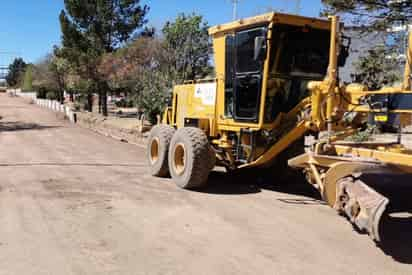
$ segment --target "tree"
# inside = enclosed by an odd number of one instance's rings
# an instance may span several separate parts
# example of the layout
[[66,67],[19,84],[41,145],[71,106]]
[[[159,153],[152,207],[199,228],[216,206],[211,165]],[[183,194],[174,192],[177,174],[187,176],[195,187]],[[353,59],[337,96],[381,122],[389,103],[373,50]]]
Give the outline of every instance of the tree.
[[352,77],[355,82],[364,84],[371,90],[377,90],[381,88],[386,85],[390,85],[399,79],[400,72],[398,71],[399,67],[397,63],[393,60],[395,59],[388,58],[388,48],[384,45],[379,45],[369,50],[365,56],[361,56],[358,61],[354,63],[356,71],[356,73],[352,74]]
[[171,69],[168,63],[166,63],[167,58],[170,54],[164,46],[164,41],[155,37],[150,37],[142,36],[125,47],[113,53],[108,54],[104,57],[99,70],[108,79],[112,89],[125,92],[134,99],[138,108],[146,113],[148,119],[155,123],[156,116],[163,111],[171,92],[172,86],[174,81],[171,77],[177,74],[170,74]]
[[146,115],[148,120],[154,125],[157,121],[157,115],[162,113],[168,102],[170,98],[171,90],[171,85],[172,81],[168,77],[168,75],[161,71],[156,68],[152,68],[151,70],[144,71],[141,77],[141,81],[136,87],[140,93],[137,93],[137,103],[139,108],[144,111]]
[[68,80],[72,73],[72,69],[68,61],[64,58],[59,56],[60,52],[59,48],[55,47],[53,53],[48,54],[42,59],[31,67],[33,67],[33,83],[36,90],[40,90],[44,93],[43,97],[45,97],[48,92],[54,94],[53,98],[58,99],[62,104],[64,101],[64,91],[68,89]]
[[120,47],[132,37],[141,28],[147,23],[145,17],[149,9],[147,5],[141,6],[139,0],[109,0],[105,1],[95,0],[86,1],[80,0],[64,0],[65,8],[60,15],[60,20],[63,44],[62,53],[77,70],[78,74],[86,81],[90,83],[89,103],[91,103],[91,92],[99,93],[103,115],[107,116],[107,91],[110,87],[104,77],[100,74],[98,69],[100,61],[104,54],[113,52]]
[[23,85],[22,89],[23,91],[32,92],[33,90],[33,84],[32,86],[33,80],[33,65],[29,64],[28,66],[27,64],[24,74]]
[[138,108],[143,111],[152,122],[156,122],[156,116],[162,112],[168,101],[174,84],[181,83],[186,80],[191,80],[204,77],[211,72],[209,47],[210,47],[207,24],[202,17],[194,14],[187,16],[181,13],[174,22],[167,22],[162,30],[162,36],[156,37],[153,29],[147,29],[124,47],[112,53],[105,54],[99,67],[99,72],[107,78],[112,89],[125,91],[135,99]]
[[166,23],[162,30],[164,38],[164,45],[169,54],[166,62],[170,69],[170,73],[176,73],[174,79],[178,84],[186,80],[193,80],[197,78],[201,78],[211,73],[211,68],[209,63],[210,57],[210,42],[208,32],[208,24],[204,21],[202,16],[194,14],[189,15],[179,14],[175,21]]
[[364,30],[369,31],[373,30],[384,31],[389,27],[399,24],[405,24],[412,19],[412,1],[408,0],[348,0],[322,0],[322,3],[325,5],[324,14],[341,14],[346,16],[348,21],[349,21],[355,25],[362,27]]
[[359,60],[354,65],[357,72],[353,75],[354,79],[365,84],[371,88],[380,87],[391,84],[395,81],[400,79],[401,74],[401,68],[404,62],[399,57],[404,53],[406,37],[404,32],[388,32],[387,30],[398,25],[406,25],[412,18],[412,1],[408,0],[349,0],[321,0],[325,6],[323,14],[337,14],[342,15],[344,20],[348,23],[356,26],[357,36],[367,37],[369,41],[377,37],[381,37],[384,41],[384,45],[375,46],[371,45],[369,51]]
[[67,88],[67,80],[72,70],[69,62],[64,56],[61,48],[54,47],[53,55],[50,63],[48,68],[51,73],[52,77],[56,84],[58,92],[58,98],[63,105],[64,101],[64,93]]
[[9,71],[6,77],[6,79],[8,86],[14,87],[19,84],[22,76],[24,72],[27,65],[22,58],[16,58],[9,66]]
[[100,63],[99,71],[109,82],[110,86],[114,89],[133,89],[140,80],[141,78],[141,74],[150,67],[154,63],[158,63],[160,62],[158,54],[162,46],[160,40],[152,37],[141,36],[126,46],[112,53],[105,54]]

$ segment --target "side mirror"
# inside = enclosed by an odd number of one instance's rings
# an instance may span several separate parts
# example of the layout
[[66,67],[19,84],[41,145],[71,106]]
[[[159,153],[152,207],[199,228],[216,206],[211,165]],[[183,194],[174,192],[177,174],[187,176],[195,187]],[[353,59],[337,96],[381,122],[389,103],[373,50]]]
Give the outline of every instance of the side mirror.
[[266,49],[266,37],[264,36],[258,36],[255,38],[254,49],[254,60],[256,61],[261,60],[265,57]]

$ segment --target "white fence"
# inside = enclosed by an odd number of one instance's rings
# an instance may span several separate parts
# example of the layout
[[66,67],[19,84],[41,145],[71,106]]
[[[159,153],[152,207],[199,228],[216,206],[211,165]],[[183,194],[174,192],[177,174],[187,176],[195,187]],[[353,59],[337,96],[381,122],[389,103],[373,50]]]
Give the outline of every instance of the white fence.
[[34,103],[39,106],[44,108],[49,109],[55,112],[64,113],[67,118],[73,123],[76,123],[76,115],[71,108],[62,104],[58,101],[54,100],[42,99],[38,99],[35,92],[22,92],[18,89],[12,90],[11,89],[6,91],[8,94],[33,100]]

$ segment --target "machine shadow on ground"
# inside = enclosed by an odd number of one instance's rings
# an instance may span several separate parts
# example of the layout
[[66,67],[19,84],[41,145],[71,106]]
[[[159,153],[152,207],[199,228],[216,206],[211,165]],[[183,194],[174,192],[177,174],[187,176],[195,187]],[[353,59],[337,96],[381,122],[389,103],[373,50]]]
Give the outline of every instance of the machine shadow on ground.
[[46,125],[42,125],[34,123],[14,122],[0,122],[0,132],[14,132],[21,131],[40,130],[44,130],[56,128],[60,128],[60,126]]
[[365,175],[363,179],[366,182],[377,191],[382,194],[390,200],[390,203],[382,219],[380,227],[380,232],[382,240],[378,245],[384,253],[394,258],[396,261],[407,264],[412,264],[412,202],[411,198],[412,190],[412,177],[409,175],[396,175],[374,174]]
[[[393,258],[395,261],[406,264],[412,264],[412,201],[410,198],[412,191],[411,177],[403,175],[391,175],[374,174],[363,176],[363,180],[376,190],[385,196],[391,201],[381,221],[380,229],[382,241],[376,245],[387,255]],[[290,175],[287,177],[275,176],[258,170],[249,170],[232,173],[218,172],[214,171],[210,176],[208,186],[200,191],[205,193],[223,195],[242,195],[258,193],[263,190],[267,190],[283,194],[300,196],[298,198],[277,198],[279,201],[290,204],[313,205],[325,204],[322,200],[318,192],[313,187],[306,183],[304,178],[297,175]],[[357,233],[362,234],[354,228]]]
[[267,170],[259,169],[251,169],[249,170],[237,170],[229,173],[223,172],[213,171],[209,177],[208,185],[198,192],[223,195],[235,195],[259,193],[263,190],[267,190],[290,195],[294,195],[307,197],[301,201],[298,199],[294,200],[288,199],[279,199],[285,203],[302,204],[307,204],[307,202],[321,204],[323,203],[319,194],[315,189],[308,184],[306,184],[303,176],[299,173],[288,173],[288,175],[275,175],[274,173]]

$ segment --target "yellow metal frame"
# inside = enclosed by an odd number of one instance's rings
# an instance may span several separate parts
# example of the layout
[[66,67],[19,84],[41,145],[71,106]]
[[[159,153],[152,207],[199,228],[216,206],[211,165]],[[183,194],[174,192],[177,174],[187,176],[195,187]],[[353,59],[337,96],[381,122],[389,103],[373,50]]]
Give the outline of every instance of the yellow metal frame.
[[[405,151],[393,153],[369,149],[335,146],[333,142],[357,131],[355,125],[345,125],[342,121],[342,114],[346,112],[357,112],[361,113],[380,112],[380,110],[372,110],[367,106],[359,106],[363,98],[369,95],[410,93],[410,81],[412,53],[411,46],[408,51],[408,61],[405,70],[405,79],[403,87],[397,87],[385,88],[378,91],[366,91],[362,85],[351,85],[344,87],[337,87],[337,75],[338,57],[340,49],[340,28],[339,17],[333,16],[327,20],[277,13],[268,13],[258,16],[240,20],[210,28],[209,32],[213,39],[215,57],[216,79],[208,80],[216,83],[216,101],[214,106],[203,106],[201,102],[193,96],[197,82],[191,82],[184,85],[176,86],[173,93],[173,107],[165,112],[163,122],[171,124],[178,128],[184,127],[183,117],[187,118],[200,119],[199,126],[205,130],[212,139],[212,143],[226,151],[223,157],[233,161],[230,155],[232,145],[228,133],[238,133],[243,129],[248,129],[253,131],[277,129],[282,121],[295,120],[300,113],[307,109],[311,110],[309,117],[305,117],[299,121],[274,144],[251,162],[240,166],[240,168],[260,166],[268,163],[294,142],[305,135],[307,131],[325,131],[329,134],[327,139],[330,146],[334,148],[337,155],[352,148],[350,154],[356,155],[358,153],[365,155],[373,153],[377,161],[386,161],[401,159],[402,163],[393,162],[393,164],[404,166],[412,166],[412,155]],[[304,100],[288,114],[281,114],[273,123],[264,123],[265,102],[267,94],[270,56],[274,53],[271,49],[272,30],[277,24],[286,24],[300,26],[306,26],[318,29],[330,30],[331,34],[328,72],[326,78],[322,81],[314,81],[309,83],[308,88],[311,93],[310,97]],[[264,63],[259,118],[256,123],[237,122],[230,118],[226,118],[224,113],[225,91],[225,76],[226,36],[235,34],[235,32],[263,25],[268,25],[268,45],[267,55]],[[412,110],[393,110],[392,113],[412,113]],[[409,39],[412,46],[412,34]],[[309,167],[313,164],[307,163]]]

